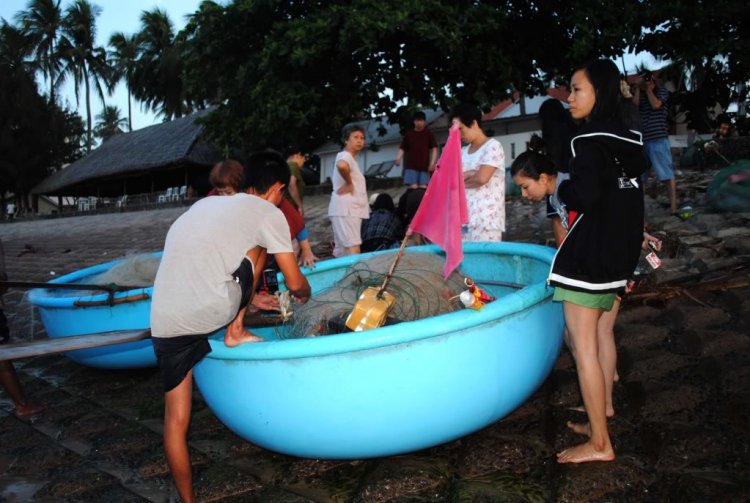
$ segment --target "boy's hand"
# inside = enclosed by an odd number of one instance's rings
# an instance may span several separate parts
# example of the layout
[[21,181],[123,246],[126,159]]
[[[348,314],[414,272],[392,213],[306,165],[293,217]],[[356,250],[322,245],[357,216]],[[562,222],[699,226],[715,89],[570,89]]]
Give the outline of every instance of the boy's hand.
[[311,269],[315,269],[315,262],[319,260],[311,251],[309,252],[303,251],[300,256],[299,264],[302,266],[307,267]]
[[306,296],[298,297],[293,295],[292,298],[293,301],[298,304],[304,304],[308,302],[310,298],[310,295]]
[[274,295],[264,294],[258,294],[253,297],[251,303],[252,305],[262,310],[269,311],[280,311],[279,301],[278,297]]

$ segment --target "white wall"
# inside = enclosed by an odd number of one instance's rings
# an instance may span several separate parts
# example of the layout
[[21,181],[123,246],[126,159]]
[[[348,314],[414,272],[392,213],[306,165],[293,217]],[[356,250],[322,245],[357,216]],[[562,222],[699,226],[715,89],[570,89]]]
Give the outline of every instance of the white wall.
[[[484,125],[485,130],[490,130],[494,133],[493,137],[501,143],[505,153],[506,167],[510,167],[514,158],[513,151],[515,144],[515,158],[525,151],[527,143],[534,133],[541,134],[541,121],[537,116],[528,119],[509,122],[495,123],[489,122]],[[358,154],[357,161],[361,169],[364,173],[371,165],[387,161],[395,160],[397,156],[400,142],[395,142],[379,146],[379,150],[375,153],[366,149]],[[321,183],[333,175],[335,157],[337,153],[333,152],[321,155]],[[448,139],[448,129],[443,129],[434,132],[437,143],[442,148]],[[402,177],[403,165],[401,166],[394,166],[387,176],[391,178]]]

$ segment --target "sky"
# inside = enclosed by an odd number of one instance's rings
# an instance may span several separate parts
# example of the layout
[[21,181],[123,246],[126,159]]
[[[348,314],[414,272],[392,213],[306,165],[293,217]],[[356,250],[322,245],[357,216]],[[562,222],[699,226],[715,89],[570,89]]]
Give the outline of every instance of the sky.
[[[120,31],[130,35],[140,28],[140,16],[142,12],[157,7],[166,10],[174,25],[176,33],[187,24],[186,16],[196,11],[202,0],[95,0],[92,2],[103,8],[98,20],[97,44],[106,47],[110,36],[113,32]],[[162,117],[142,108],[140,104],[132,101],[132,122],[134,130],[162,122]],[[80,101],[77,105],[72,79],[68,79],[59,92],[63,100],[69,104],[70,108],[75,109],[86,120],[85,92],[81,89]],[[15,23],[15,14],[26,7],[28,0],[0,0],[0,17],[11,23]],[[105,104],[119,106],[122,117],[127,117],[127,89],[121,81],[111,96],[105,96]],[[646,67],[652,69],[661,67],[664,63],[659,63],[649,54],[642,53],[637,55],[631,54],[625,55],[625,64],[628,72],[632,72],[636,64],[645,63]],[[103,107],[98,97],[92,94],[92,121],[96,124],[96,115],[100,113]],[[38,77],[41,91],[47,90],[48,86]],[[63,9],[70,5],[71,0],[63,0],[62,5]],[[623,62],[619,59],[615,61],[620,69]]]
[[[102,12],[97,21],[97,44],[106,47],[111,34],[119,30],[129,35],[139,30],[141,13],[157,7],[166,10],[174,25],[176,33],[187,24],[186,15],[196,12],[202,0],[95,0],[91,3],[101,6]],[[142,108],[139,103],[132,101],[132,121],[134,130],[162,122],[162,117]],[[59,91],[61,97],[86,120],[85,90],[80,90],[80,105],[76,104],[75,92],[72,80],[68,79]],[[0,0],[0,17],[11,23],[15,23],[15,14],[26,7],[28,0]],[[111,96],[104,95],[106,104],[119,106],[122,117],[127,117],[127,88],[121,81]],[[98,97],[92,94],[91,106],[92,110],[92,121],[96,124],[96,115],[100,113],[103,107]],[[38,77],[41,92],[49,87]],[[71,0],[63,0],[62,4],[63,10],[70,4]]]

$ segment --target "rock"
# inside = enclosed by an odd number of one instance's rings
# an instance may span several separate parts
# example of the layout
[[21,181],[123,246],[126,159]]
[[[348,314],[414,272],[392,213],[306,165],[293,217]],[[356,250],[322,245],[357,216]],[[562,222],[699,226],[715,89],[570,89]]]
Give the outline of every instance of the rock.
[[699,235],[697,236],[681,236],[677,238],[680,244],[687,247],[695,246],[707,243],[714,241],[714,238],[709,237],[704,235]]
[[688,265],[692,266],[694,261],[697,259],[710,260],[716,258],[716,253],[713,249],[709,248],[701,247],[692,247],[682,252],[682,257]]
[[726,220],[723,214],[707,213],[709,214],[700,214],[694,215],[687,220],[688,223],[699,229],[703,230],[707,230],[718,227],[722,223]]
[[733,238],[750,237],[750,228],[744,227],[731,227],[731,228],[716,230],[709,230],[709,236],[715,233],[715,237],[720,238]]

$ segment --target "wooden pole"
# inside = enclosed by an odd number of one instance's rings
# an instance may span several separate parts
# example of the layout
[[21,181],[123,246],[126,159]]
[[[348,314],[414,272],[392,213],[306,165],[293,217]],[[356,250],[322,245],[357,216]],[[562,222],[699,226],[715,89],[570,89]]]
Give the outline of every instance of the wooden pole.
[[378,290],[378,295],[381,295],[385,290],[395,270],[400,259],[403,254],[404,250],[409,238],[410,234],[407,233],[402,243],[395,259],[379,291]]

